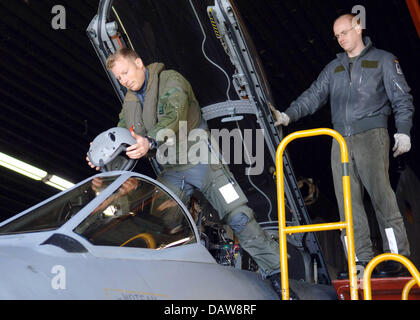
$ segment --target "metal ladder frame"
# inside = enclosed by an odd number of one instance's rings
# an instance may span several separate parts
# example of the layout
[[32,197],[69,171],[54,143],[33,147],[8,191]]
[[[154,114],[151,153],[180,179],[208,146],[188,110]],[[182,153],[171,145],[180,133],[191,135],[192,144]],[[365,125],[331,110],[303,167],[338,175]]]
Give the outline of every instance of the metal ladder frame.
[[[289,285],[288,272],[287,249],[287,240],[286,235],[296,233],[311,232],[346,229],[347,239],[347,247],[351,300],[358,300],[357,283],[357,274],[355,260],[353,225],[351,202],[351,194],[348,161],[348,150],[344,139],[339,133],[331,129],[321,128],[316,129],[294,132],[283,139],[278,148],[276,154],[277,190],[279,222],[279,238],[281,266],[282,297],[285,301],[289,299]],[[284,184],[283,161],[284,152],[287,145],[293,140],[306,137],[318,136],[319,135],[329,135],[336,139],[340,145],[343,173],[343,185],[345,216],[345,221],[330,223],[295,226],[286,227],[284,195]]]

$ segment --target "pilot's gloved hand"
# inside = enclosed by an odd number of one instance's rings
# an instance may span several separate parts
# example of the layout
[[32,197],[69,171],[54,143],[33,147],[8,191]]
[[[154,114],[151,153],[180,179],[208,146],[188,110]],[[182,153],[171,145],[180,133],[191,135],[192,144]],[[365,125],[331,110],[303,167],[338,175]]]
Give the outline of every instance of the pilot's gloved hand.
[[408,152],[411,148],[411,141],[409,136],[405,134],[400,134],[396,133],[398,134],[394,134],[395,143],[393,148],[392,151],[394,151],[393,156],[394,157],[396,157],[404,153]]
[[289,124],[290,120],[289,116],[286,114],[277,110],[274,111],[275,115],[276,121],[274,124],[275,126],[284,125],[282,126],[287,126]]

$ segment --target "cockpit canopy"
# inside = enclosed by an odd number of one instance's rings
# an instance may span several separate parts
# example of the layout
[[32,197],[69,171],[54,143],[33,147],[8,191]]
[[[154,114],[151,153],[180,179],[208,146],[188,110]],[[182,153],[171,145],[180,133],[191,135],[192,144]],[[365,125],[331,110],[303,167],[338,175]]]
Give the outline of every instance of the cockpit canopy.
[[4,222],[0,226],[0,235],[40,232],[62,229],[69,225],[71,226],[71,231],[79,235],[95,245],[118,246],[159,249],[196,242],[196,236],[193,225],[193,220],[185,208],[173,194],[163,186],[148,177],[133,173],[118,174],[114,173],[97,175],[79,184],[73,188],[47,200],[15,217]]

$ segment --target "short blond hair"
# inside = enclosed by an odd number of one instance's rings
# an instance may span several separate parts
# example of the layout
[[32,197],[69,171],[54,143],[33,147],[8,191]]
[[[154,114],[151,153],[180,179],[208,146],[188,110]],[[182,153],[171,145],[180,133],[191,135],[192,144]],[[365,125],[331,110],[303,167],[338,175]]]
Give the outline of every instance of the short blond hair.
[[115,62],[121,57],[128,59],[132,59],[133,61],[141,57],[135,51],[129,48],[124,47],[119,49],[108,57],[106,61],[106,67],[109,71],[110,70],[114,67]]

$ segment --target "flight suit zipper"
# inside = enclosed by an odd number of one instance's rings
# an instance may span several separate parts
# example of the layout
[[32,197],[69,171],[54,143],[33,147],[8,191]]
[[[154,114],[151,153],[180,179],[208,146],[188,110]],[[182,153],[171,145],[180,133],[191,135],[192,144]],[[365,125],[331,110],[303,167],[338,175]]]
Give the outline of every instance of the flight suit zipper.
[[[353,61],[352,66],[351,70],[350,68],[350,64],[348,67],[349,69],[347,73],[349,77],[349,92],[346,103],[345,112],[345,135],[348,136],[352,134],[351,125],[350,127],[349,118],[349,114],[348,107],[351,93],[353,84],[353,79],[352,74],[354,73],[353,71],[357,65],[356,65],[360,57],[360,55]],[[360,76],[359,85],[361,84],[363,73],[363,68]]]
[[347,74],[349,77],[349,89],[346,103],[345,110],[345,131],[344,129],[345,136],[346,136],[350,135],[350,129],[348,111],[348,106],[350,98],[352,86],[352,79],[351,75],[352,71],[350,70],[348,70]]
[[405,94],[406,93],[394,78],[393,81],[396,86],[401,92]]

